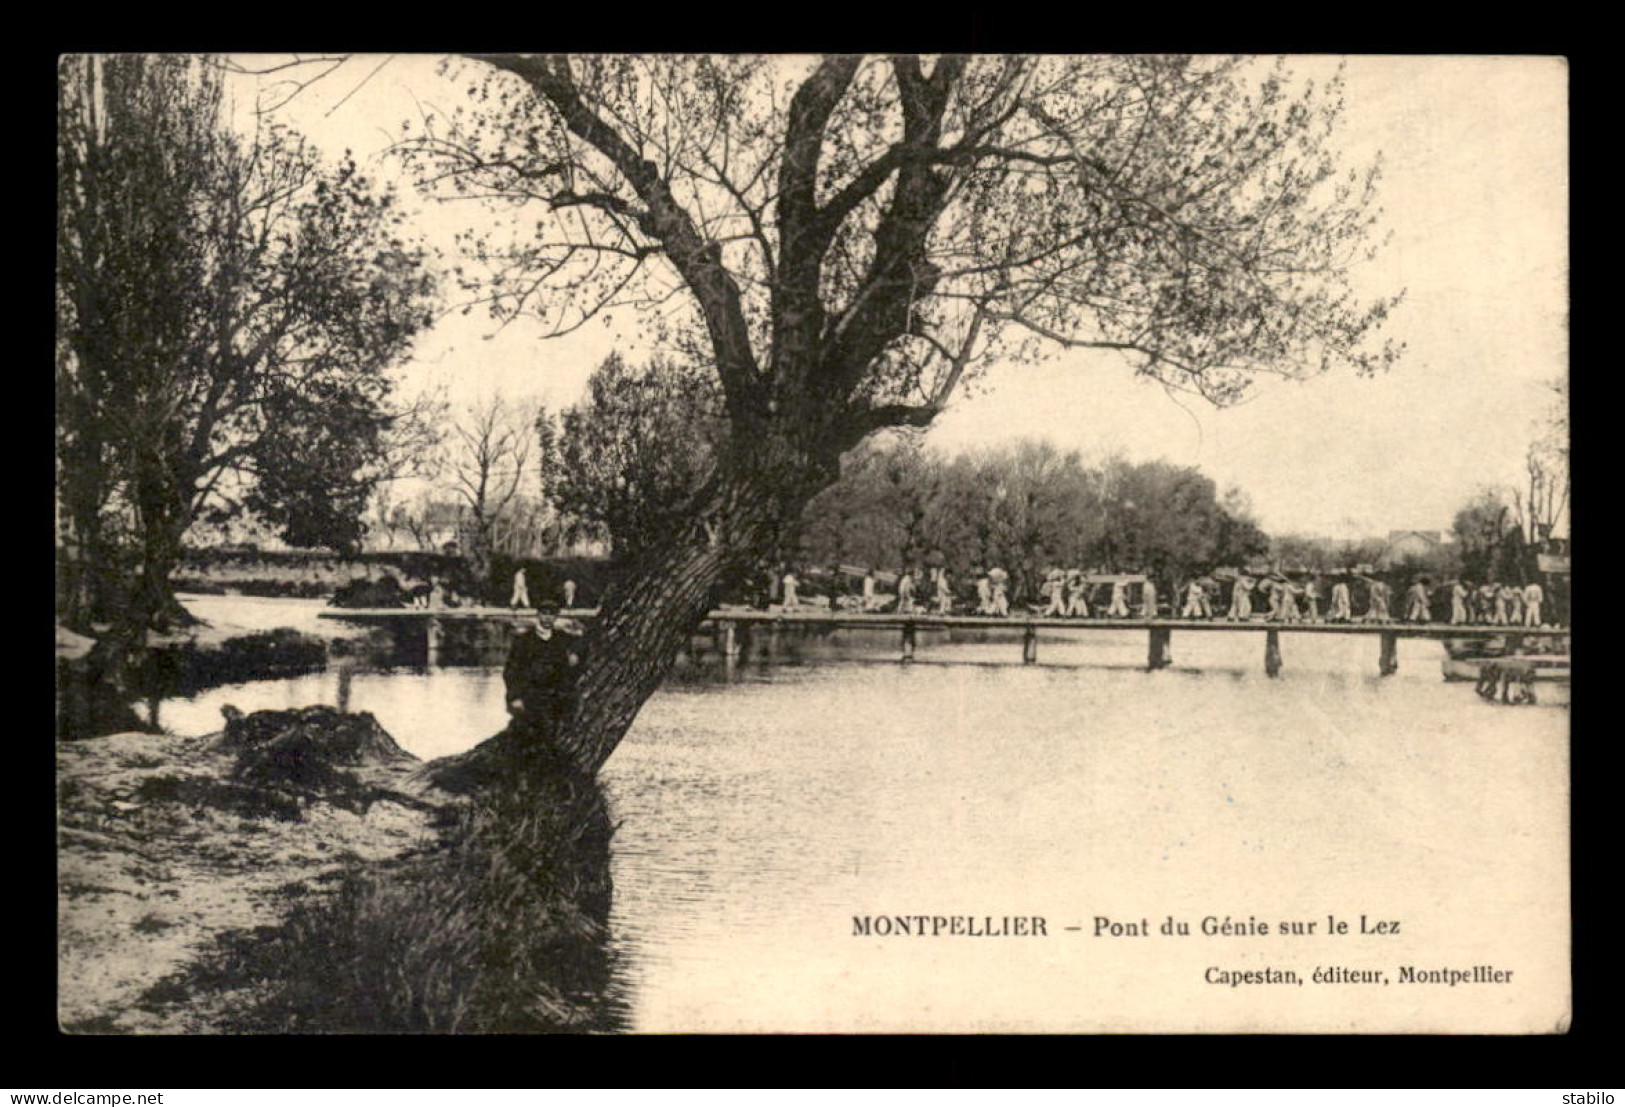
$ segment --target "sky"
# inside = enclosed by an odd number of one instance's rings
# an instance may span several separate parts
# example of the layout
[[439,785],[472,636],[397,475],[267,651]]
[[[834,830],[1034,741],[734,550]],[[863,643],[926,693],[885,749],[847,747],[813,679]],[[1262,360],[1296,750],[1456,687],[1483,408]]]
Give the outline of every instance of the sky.
[[[1198,466],[1222,486],[1240,488],[1266,532],[1361,537],[1402,529],[1448,530],[1455,511],[1480,488],[1521,483],[1525,450],[1548,403],[1548,383],[1567,375],[1568,73],[1558,58],[1410,57],[1292,57],[1291,72],[1318,81],[1346,62],[1346,116],[1340,144],[1350,166],[1382,157],[1382,229],[1392,237],[1377,259],[1354,273],[1355,287],[1374,296],[1406,290],[1384,333],[1406,343],[1406,353],[1390,371],[1373,379],[1338,371],[1305,381],[1260,379],[1249,402],[1222,411],[1138,377],[1118,355],[1078,351],[1036,366],[992,365],[972,392],[959,395],[928,434],[930,444],[950,452],[1042,437],[1092,458],[1112,454]],[[612,327],[594,325],[565,338],[543,341],[522,321],[500,329],[479,311],[449,317],[422,340],[403,373],[409,388],[440,387],[455,404],[499,394],[561,406],[577,400],[593,367],[618,343]],[[353,149],[381,179],[400,176],[385,150],[420,103],[450,107],[460,91],[435,74],[435,56],[354,57],[292,99],[279,114],[326,149]],[[442,234],[479,213],[470,205],[437,205],[429,219]]]

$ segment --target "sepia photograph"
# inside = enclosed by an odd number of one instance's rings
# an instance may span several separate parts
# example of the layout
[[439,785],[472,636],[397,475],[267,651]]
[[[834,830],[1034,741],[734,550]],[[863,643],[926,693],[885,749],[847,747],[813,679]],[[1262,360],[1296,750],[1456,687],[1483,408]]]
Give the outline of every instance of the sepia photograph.
[[1572,1028],[1569,66],[1562,57],[1466,55],[126,54],[58,57],[55,376],[56,1024],[64,1035],[1233,1034],[1563,1035]]

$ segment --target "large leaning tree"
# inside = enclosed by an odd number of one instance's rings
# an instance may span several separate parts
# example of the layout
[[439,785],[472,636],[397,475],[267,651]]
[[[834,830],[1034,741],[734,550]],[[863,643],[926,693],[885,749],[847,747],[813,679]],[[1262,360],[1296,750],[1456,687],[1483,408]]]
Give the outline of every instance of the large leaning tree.
[[562,743],[590,770],[606,761],[712,602],[717,583],[837,477],[840,456],[882,428],[928,425],[979,365],[1066,349],[1116,351],[1138,372],[1222,404],[1238,398],[1256,373],[1307,375],[1340,363],[1375,372],[1397,353],[1374,335],[1394,301],[1364,301],[1350,288],[1349,268],[1370,253],[1376,167],[1342,168],[1333,154],[1342,93],[1337,83],[1293,91],[1285,71],[1244,59],[1165,57],[588,57],[501,55],[452,63],[469,101],[448,116],[426,116],[403,144],[441,194],[506,206],[511,233],[469,239],[469,250],[486,264],[480,291],[500,316],[534,313],[556,334],[606,313],[680,356],[714,367],[725,401],[729,438],[679,528],[639,558],[607,595],[578,684],[578,707]]
[[411,410],[396,401],[390,371],[428,320],[432,289],[420,249],[407,241],[395,203],[366,179],[351,158],[330,166],[296,135],[266,126],[247,136],[229,127],[218,64],[201,58],[122,55],[63,57],[58,70],[56,320],[57,477],[63,620],[80,628],[105,619],[133,632],[183,618],[168,581],[187,529],[196,519],[251,514],[274,523],[292,540],[353,547],[367,490],[387,473],[419,428]]

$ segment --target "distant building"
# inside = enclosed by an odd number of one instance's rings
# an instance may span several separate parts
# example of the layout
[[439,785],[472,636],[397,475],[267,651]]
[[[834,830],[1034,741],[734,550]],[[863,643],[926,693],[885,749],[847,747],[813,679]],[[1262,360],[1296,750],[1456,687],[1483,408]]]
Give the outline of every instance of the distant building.
[[[395,507],[386,526],[373,526],[365,537],[368,552],[433,552],[457,556],[478,546],[474,515],[466,504],[453,500],[422,500]],[[533,502],[510,505],[500,522],[490,530],[494,552],[512,557],[537,557],[550,556],[600,558],[608,555],[608,541],[588,531],[576,532],[560,527],[556,517],[537,508]]]
[[446,551],[446,546],[459,542],[466,520],[465,508],[455,502],[431,501],[413,506],[399,505],[394,508],[388,527],[370,527],[364,546],[369,552]]
[[1379,567],[1387,568],[1413,560],[1424,560],[1432,557],[1445,544],[1442,532],[1435,530],[1392,530],[1388,534],[1383,551],[1378,560]]

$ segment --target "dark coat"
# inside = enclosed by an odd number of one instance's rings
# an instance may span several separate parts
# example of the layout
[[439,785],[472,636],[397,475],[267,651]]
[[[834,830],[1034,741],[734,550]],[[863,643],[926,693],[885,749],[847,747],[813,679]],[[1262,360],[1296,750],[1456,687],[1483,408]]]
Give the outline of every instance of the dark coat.
[[507,700],[523,700],[523,715],[561,718],[570,705],[575,673],[570,658],[577,648],[573,639],[556,629],[548,639],[543,639],[530,628],[515,636],[504,667],[504,680]]

